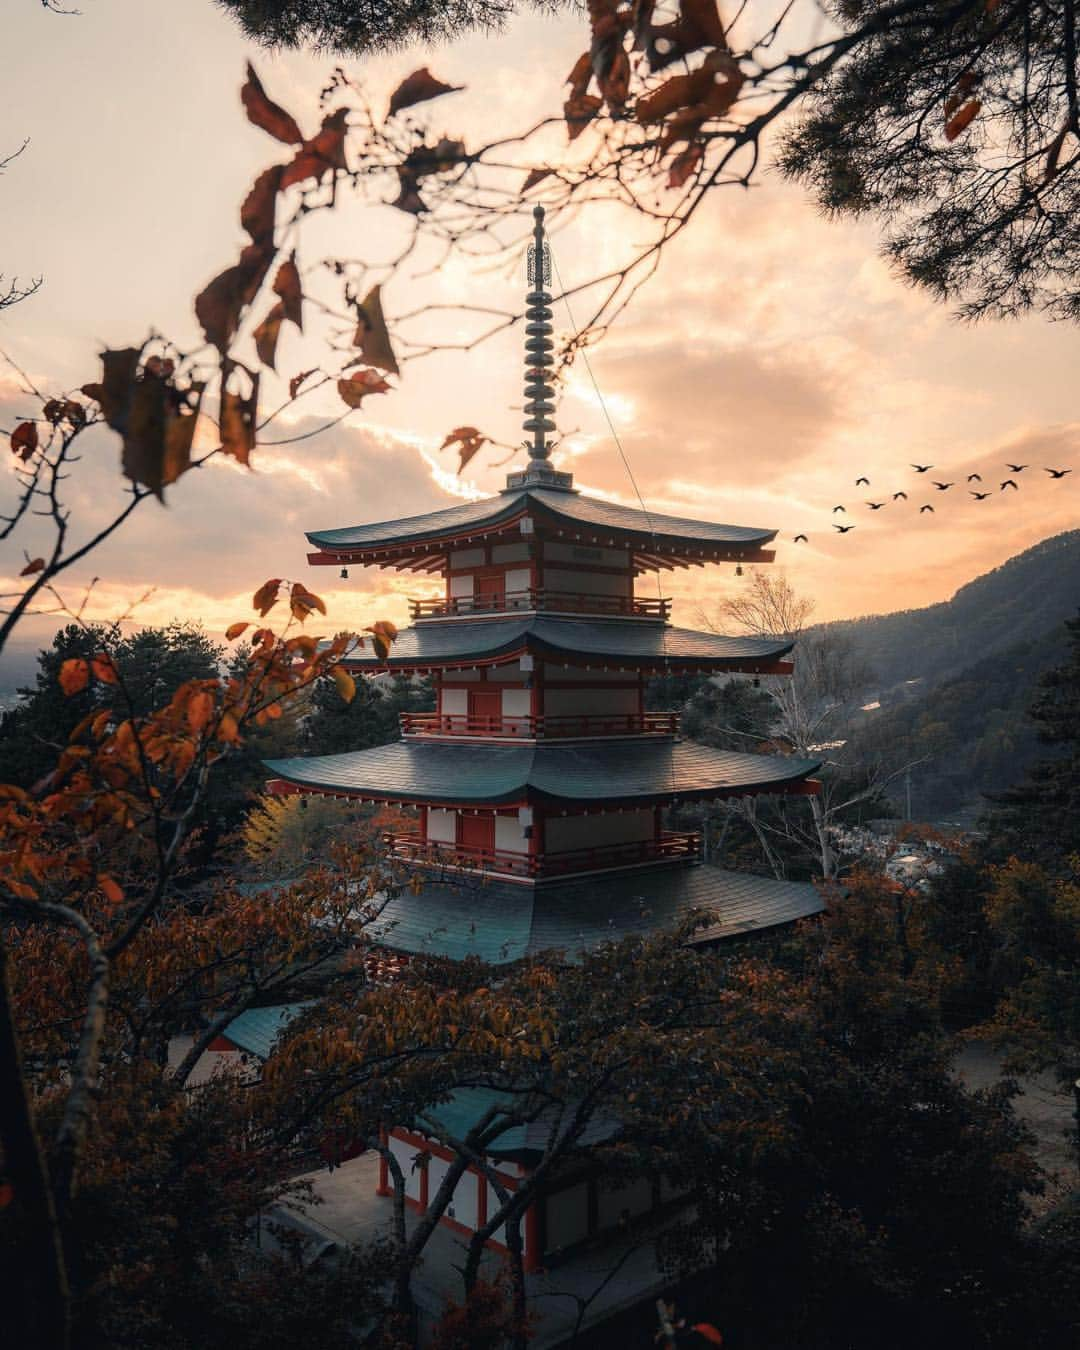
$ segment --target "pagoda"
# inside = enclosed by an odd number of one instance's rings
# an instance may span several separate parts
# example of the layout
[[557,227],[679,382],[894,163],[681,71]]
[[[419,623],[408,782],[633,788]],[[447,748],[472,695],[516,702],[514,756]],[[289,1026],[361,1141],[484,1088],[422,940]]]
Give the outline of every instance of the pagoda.
[[[710,942],[778,927],[823,909],[814,887],[727,870],[703,860],[699,834],[667,827],[668,807],[762,794],[813,794],[816,760],[721,751],[680,739],[677,714],[646,710],[645,689],[650,678],[667,674],[787,676],[793,642],[783,637],[724,636],[674,627],[657,579],[674,571],[711,564],[762,564],[772,561],[775,530],[709,523],[634,509],[584,494],[550,462],[553,404],[550,269],[541,208],[537,208],[527,296],[525,421],[530,459],[497,496],[414,517],[310,532],[310,564],[335,567],[374,566],[444,579],[441,596],[411,601],[411,624],[385,655],[364,647],[344,662],[354,674],[430,675],[437,695],[434,712],[404,714],[398,742],[357,752],[269,761],[271,792],[316,794],[412,808],[415,825],[386,837],[387,852],[423,884],[402,886],[379,916],[379,941],[392,950],[508,963],[549,949],[574,954],[624,935],[668,928],[694,910],[710,916],[694,940]],[[528,1141],[507,1141],[508,1166],[528,1166]],[[542,1223],[530,1240],[529,1263],[542,1259]],[[393,1131],[407,1151],[417,1143],[408,1131]],[[427,1172],[409,1202],[423,1206]]]

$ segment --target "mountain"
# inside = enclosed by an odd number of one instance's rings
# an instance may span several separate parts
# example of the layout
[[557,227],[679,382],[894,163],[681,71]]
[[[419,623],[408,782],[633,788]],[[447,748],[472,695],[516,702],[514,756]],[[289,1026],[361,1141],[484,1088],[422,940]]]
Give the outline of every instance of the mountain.
[[1045,540],[960,588],[950,600],[923,608],[818,625],[815,629],[846,634],[875,672],[877,689],[887,692],[913,679],[935,685],[983,658],[1025,642],[1038,641],[1057,628],[1080,607],[1080,530],[1073,530]]
[[978,811],[984,795],[1010,785],[1043,750],[1026,715],[1039,674],[1063,661],[1068,647],[1063,622],[1080,608],[1080,530],[1053,536],[964,586],[948,601],[921,609],[818,626],[816,630],[843,633],[874,672],[874,685],[866,693],[867,705],[848,729],[864,750],[895,766],[910,763],[911,813],[914,819],[935,820]]

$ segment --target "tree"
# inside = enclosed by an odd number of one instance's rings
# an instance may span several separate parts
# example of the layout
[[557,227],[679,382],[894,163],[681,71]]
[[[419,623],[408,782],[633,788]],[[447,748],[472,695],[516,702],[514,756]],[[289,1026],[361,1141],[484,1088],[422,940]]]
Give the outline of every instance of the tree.
[[[712,0],[628,6],[602,0],[589,6],[591,40],[566,79],[571,91],[562,109],[569,140],[588,148],[561,165],[531,164],[525,190],[542,181],[556,216],[589,199],[615,195],[656,227],[646,245],[575,290],[599,290],[586,329],[601,331],[654,268],[658,254],[688,225],[704,198],[720,185],[748,185],[759,174],[768,135],[781,128],[779,165],[786,174],[807,183],[828,212],[875,212],[887,221],[886,249],[910,281],[960,305],[964,314],[1013,314],[1032,307],[1080,318],[1080,291],[1076,278],[1080,232],[1075,225],[1080,164],[1076,14],[1072,0],[937,3],[933,0],[791,5],[780,14],[743,7],[722,15]],[[305,45],[359,53],[497,24],[516,7],[477,0],[432,0],[410,6],[357,6],[337,0],[294,0],[285,6],[256,0],[220,0],[250,35],[271,45]],[[429,196],[456,196],[463,177],[439,184],[404,164],[399,205],[407,211],[426,211]],[[495,221],[514,212],[513,201],[488,202],[482,211],[470,183],[467,196],[472,212]],[[478,147],[466,159],[470,169],[483,165],[490,152]],[[489,226],[475,215],[463,233],[479,228],[491,244]],[[491,160],[504,160],[508,141],[500,137]],[[526,147],[535,127],[517,138]],[[431,94],[448,88],[434,80]]]

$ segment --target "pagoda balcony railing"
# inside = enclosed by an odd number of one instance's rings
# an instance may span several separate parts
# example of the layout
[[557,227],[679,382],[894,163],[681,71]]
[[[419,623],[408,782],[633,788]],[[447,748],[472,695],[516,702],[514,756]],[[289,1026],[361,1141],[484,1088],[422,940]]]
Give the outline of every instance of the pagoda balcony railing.
[[500,849],[487,849],[426,840],[414,833],[385,833],[384,842],[391,857],[416,864],[447,869],[535,878],[565,875],[656,861],[697,859],[701,852],[701,836],[695,831],[663,831],[658,838],[534,855]]
[[410,613],[413,620],[440,617],[533,611],[646,618],[663,621],[669,619],[671,602],[669,598],[590,594],[551,590],[546,588],[530,588],[501,594],[410,600]]
[[654,712],[626,714],[507,715],[481,716],[426,712],[422,713],[402,713],[398,716],[403,735],[449,736],[467,738],[546,739],[572,739],[605,736],[653,735],[676,735],[679,728],[679,714],[672,712]]

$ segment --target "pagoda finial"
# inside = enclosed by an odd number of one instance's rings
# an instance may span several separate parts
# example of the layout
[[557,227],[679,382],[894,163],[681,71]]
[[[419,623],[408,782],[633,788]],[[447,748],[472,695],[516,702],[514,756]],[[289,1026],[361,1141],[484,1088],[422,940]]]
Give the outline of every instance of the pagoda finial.
[[552,400],[555,392],[546,369],[553,364],[551,295],[546,289],[551,283],[551,257],[544,230],[544,207],[537,205],[534,210],[534,241],[528,248],[528,284],[526,318],[526,396],[524,429],[532,433],[531,456],[533,461],[546,461],[551,453],[545,434],[557,430],[550,416],[556,410]]

